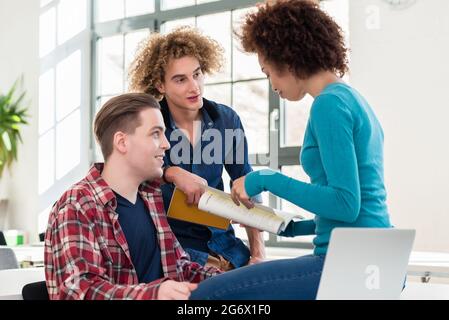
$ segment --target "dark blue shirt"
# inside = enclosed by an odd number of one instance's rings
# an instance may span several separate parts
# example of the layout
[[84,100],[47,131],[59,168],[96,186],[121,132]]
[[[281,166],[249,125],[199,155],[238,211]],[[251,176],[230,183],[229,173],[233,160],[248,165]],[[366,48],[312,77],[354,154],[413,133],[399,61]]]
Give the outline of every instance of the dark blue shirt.
[[161,254],[154,223],[148,210],[139,194],[137,196],[136,203],[133,204],[125,198],[115,192],[114,193],[117,199],[117,210],[119,223],[123,231],[128,244],[132,262],[136,270],[139,282],[146,283],[162,278],[163,274],[161,260]]
[[[203,106],[201,110],[201,143],[195,143],[193,148],[188,139],[179,132],[171,116],[166,100],[164,99],[160,102],[166,128],[166,137],[170,141],[171,149],[166,152],[165,165],[178,166],[207,180],[209,186],[220,190],[224,188],[222,179],[223,169],[227,171],[232,181],[252,171],[248,161],[248,148],[241,121],[235,111],[227,106],[203,99]],[[225,230],[194,224],[173,219],[169,219],[170,226],[184,249],[189,253],[192,260],[204,265],[210,252],[218,253],[224,257],[236,267],[244,265],[248,262],[250,255],[249,250],[241,240],[236,237],[232,226]],[[167,211],[174,188],[174,184],[163,184],[162,189],[165,208]]]

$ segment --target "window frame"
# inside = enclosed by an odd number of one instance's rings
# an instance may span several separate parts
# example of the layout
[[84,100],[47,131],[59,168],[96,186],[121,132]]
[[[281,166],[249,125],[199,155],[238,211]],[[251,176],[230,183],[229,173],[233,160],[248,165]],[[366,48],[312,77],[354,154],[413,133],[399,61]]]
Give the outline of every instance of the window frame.
[[[92,26],[91,23],[91,12],[90,0],[86,0],[86,6],[85,19],[86,24],[83,30],[58,44],[58,27],[59,9],[60,1],[53,0],[40,7],[39,18],[50,10],[55,10],[54,23],[54,47],[50,52],[46,52],[42,57],[39,53],[39,78],[46,73],[51,71],[53,75],[52,97],[55,109],[54,114],[50,115],[53,119],[53,125],[42,132],[38,131],[38,145],[41,138],[52,130],[53,130],[54,165],[53,172],[54,177],[52,185],[44,190],[37,190],[38,198],[38,206],[37,213],[39,216],[44,214],[48,215],[49,211],[55,200],[55,195],[60,195],[77,180],[84,176],[90,164],[90,157],[83,157],[84,154],[89,153],[91,136],[90,131],[89,121],[91,117],[90,112],[91,107],[90,105],[91,87],[89,82],[91,71],[91,51],[90,42]],[[57,115],[56,108],[58,108],[57,99],[57,66],[66,58],[77,52],[79,50],[81,67],[80,74],[80,105],[62,118],[58,120]],[[58,125],[78,111],[80,115],[80,142],[79,146],[80,160],[78,164],[72,168],[62,176],[58,178],[57,173],[57,131]],[[41,106],[39,104],[37,117],[40,117],[40,110]],[[38,224],[38,232],[42,232],[40,228]],[[38,91],[39,97],[41,93],[39,87]],[[37,148],[39,155],[39,145]]]
[[[100,38],[129,33],[130,32],[144,29],[159,32],[163,23],[174,20],[195,17],[199,16],[247,8],[256,5],[260,0],[222,0],[161,11],[161,0],[155,0],[154,12],[142,15],[102,22],[96,22],[97,10],[97,0],[92,0],[91,5],[92,12],[91,19],[92,32],[91,41],[91,108],[90,117],[94,119],[98,102],[102,95],[98,94],[98,71],[99,67],[97,42]],[[269,145],[269,152],[264,154],[250,154],[250,161],[253,166],[267,166],[274,170],[280,170],[282,166],[293,165],[299,165],[300,145],[282,147],[280,129],[284,128],[280,109],[281,101],[279,97],[272,89],[268,81],[268,127],[270,144],[275,143],[277,147],[278,160],[267,164],[259,160],[268,158],[273,146]],[[313,248],[311,241],[281,241],[279,236],[269,233],[269,239],[265,241],[266,246],[275,247]],[[231,64],[231,80],[207,83],[206,85],[233,84],[266,79],[265,77],[240,80],[233,80],[233,69]],[[96,148],[94,136],[90,134],[89,159],[92,164],[96,159]],[[269,198],[269,206],[280,208],[280,199],[270,193]],[[231,102],[234,91],[231,86]],[[230,58],[233,59],[233,53]]]

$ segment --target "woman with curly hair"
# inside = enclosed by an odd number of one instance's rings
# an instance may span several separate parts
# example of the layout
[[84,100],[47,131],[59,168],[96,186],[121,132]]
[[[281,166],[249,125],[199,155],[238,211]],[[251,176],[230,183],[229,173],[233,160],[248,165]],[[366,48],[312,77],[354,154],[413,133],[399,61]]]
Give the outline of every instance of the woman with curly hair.
[[[157,33],[151,35],[141,47],[130,69],[130,91],[149,93],[159,99],[166,128],[165,134],[171,145],[171,150],[166,152],[163,178],[167,183],[161,186],[165,207],[167,211],[175,186],[186,194],[188,204],[197,203],[206,185],[223,190],[223,168],[227,171],[232,181],[252,171],[248,161],[248,148],[239,116],[228,106],[203,98],[204,76],[219,70],[223,60],[223,49],[216,41],[202,34],[197,30],[189,27],[181,27],[165,35]],[[264,244],[261,232],[253,228],[246,228],[249,241],[249,249],[235,234],[232,225],[226,230],[170,219],[170,225],[184,249],[189,253],[192,260],[203,265],[212,265],[225,271],[251,263],[259,262],[264,259]],[[242,133],[234,136],[229,144],[232,148],[219,146],[212,156],[207,151],[217,144],[216,138],[210,139],[214,132],[225,138],[227,131],[231,129]]]
[[282,236],[314,235],[314,255],[297,258],[297,263],[302,267],[296,272],[310,286],[307,290],[310,298],[314,296],[318,283],[331,232],[335,227],[366,227],[391,228],[386,201],[386,191],[384,183],[383,144],[384,137],[382,128],[370,105],[361,94],[341,79],[348,69],[344,39],[340,28],[316,3],[304,0],[289,0],[285,1],[270,1],[259,7],[257,12],[247,15],[239,37],[246,52],[256,53],[262,70],[270,80],[273,90],[289,101],[299,101],[307,94],[314,97],[300,155],[300,161],[311,182],[306,183],[269,170],[255,171],[233,182],[232,195],[235,202],[247,204],[250,197],[264,191],[268,191],[314,214],[315,219],[291,222]]

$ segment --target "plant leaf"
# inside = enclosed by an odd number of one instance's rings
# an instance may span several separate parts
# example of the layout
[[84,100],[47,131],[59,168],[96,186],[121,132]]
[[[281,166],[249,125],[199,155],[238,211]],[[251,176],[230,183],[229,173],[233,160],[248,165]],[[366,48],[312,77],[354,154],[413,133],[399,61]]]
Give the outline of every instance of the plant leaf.
[[26,118],[28,118],[27,112],[27,108],[24,104],[25,92],[21,93],[18,98],[14,98],[15,96],[18,80],[13,85],[6,94],[7,95],[0,94],[0,177],[1,177],[4,169],[11,166],[13,161],[17,160],[19,142],[22,143],[22,139],[20,133],[21,125],[28,124]]

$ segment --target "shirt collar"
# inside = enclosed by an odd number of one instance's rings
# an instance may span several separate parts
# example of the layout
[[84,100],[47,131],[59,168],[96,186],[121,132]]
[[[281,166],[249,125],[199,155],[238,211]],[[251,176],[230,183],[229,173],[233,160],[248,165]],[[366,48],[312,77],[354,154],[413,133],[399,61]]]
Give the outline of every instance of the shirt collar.
[[[113,191],[101,175],[104,167],[104,163],[95,163],[90,169],[88,174],[85,178],[87,182],[92,188],[94,192],[95,196],[104,206],[110,204],[114,211],[117,206],[117,201],[115,195]],[[139,187],[139,192],[145,199],[149,199],[149,195],[153,195],[156,193],[160,193],[160,182],[156,181],[144,181]]]
[[[217,121],[220,116],[219,112],[217,110],[215,102],[203,98],[203,106],[200,110],[202,114],[202,124],[208,128],[213,128],[215,121]],[[166,128],[172,129],[172,130],[176,129],[176,125],[169,110],[167,102],[165,96],[160,102],[161,110]]]

